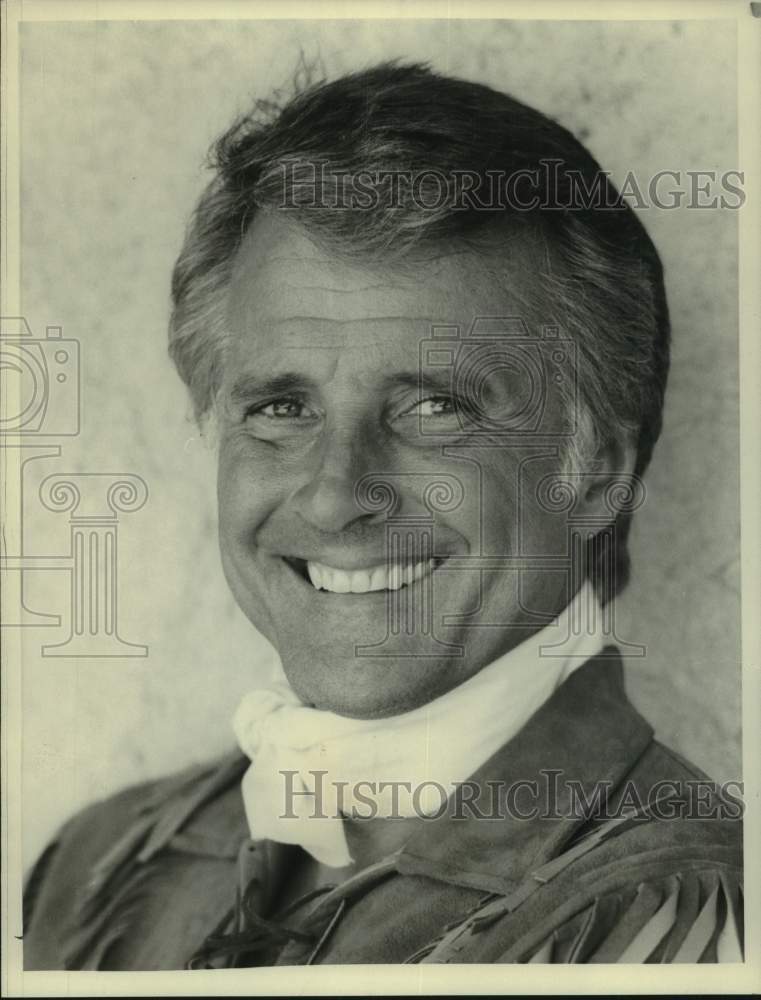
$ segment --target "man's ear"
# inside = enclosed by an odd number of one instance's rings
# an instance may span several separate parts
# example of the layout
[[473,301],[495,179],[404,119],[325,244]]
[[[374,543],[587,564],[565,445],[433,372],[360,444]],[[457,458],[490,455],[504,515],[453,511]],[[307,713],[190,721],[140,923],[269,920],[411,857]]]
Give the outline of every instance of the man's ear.
[[580,469],[582,475],[580,481],[581,492],[576,510],[587,516],[598,518],[609,517],[611,521],[615,518],[615,509],[611,504],[610,492],[618,485],[618,490],[627,493],[631,490],[636,493],[636,487],[633,482],[633,471],[636,460],[636,446],[631,435],[622,433],[602,441],[593,457],[587,459]]

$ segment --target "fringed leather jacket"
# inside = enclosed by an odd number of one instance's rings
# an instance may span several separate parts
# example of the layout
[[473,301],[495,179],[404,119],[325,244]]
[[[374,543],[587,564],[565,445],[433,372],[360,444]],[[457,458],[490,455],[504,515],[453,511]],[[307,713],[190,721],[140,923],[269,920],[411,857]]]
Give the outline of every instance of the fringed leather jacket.
[[473,776],[479,796],[436,819],[421,823],[401,850],[337,886],[323,886],[284,907],[278,900],[300,848],[249,839],[238,785],[249,762],[237,753],[211,765],[127,790],[74,816],[42,855],[28,880],[25,898],[24,962],[26,970],[154,970],[323,963],[580,963],[705,962],[742,961],[741,802],[653,738],[652,729],[625,698],[621,660],[610,647],[574,673],[518,733]]

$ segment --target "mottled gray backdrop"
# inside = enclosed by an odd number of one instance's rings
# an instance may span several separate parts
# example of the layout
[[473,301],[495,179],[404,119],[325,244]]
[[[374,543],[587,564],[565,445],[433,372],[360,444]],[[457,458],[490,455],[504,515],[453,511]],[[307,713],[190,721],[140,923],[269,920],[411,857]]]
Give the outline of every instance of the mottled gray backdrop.
[[[205,758],[232,745],[229,717],[240,695],[260,677],[271,652],[238,612],[223,583],[216,547],[212,455],[189,420],[187,402],[164,351],[169,276],[187,215],[203,183],[204,150],[235,113],[289,79],[300,55],[321,57],[329,75],[397,56],[430,61],[435,67],[507,90],[573,129],[619,181],[631,168],[645,178],[660,170],[737,168],[734,23],[438,21],[60,23],[22,25],[22,288],[24,313],[36,336],[53,324],[82,343],[82,433],[64,445],[62,458],[29,463],[25,523],[27,551],[51,555],[68,547],[67,516],[42,510],[35,489],[52,472],[133,472],[145,478],[151,494],[146,507],[120,521],[119,628],[124,639],[149,646],[147,659],[59,659],[40,656],[41,643],[65,639],[65,629],[29,629],[24,646],[24,805],[27,864],[63,819],[83,804],[125,785]],[[646,659],[629,661],[628,688],[661,737],[718,778],[739,778],[739,596],[737,318],[737,215],[730,210],[649,210],[643,216],[664,258],[674,329],[673,364],[664,432],[648,477],[648,504],[634,522],[634,581],[620,603],[618,626],[621,637],[648,645]],[[36,610],[68,615],[66,573],[29,573],[26,599]]]

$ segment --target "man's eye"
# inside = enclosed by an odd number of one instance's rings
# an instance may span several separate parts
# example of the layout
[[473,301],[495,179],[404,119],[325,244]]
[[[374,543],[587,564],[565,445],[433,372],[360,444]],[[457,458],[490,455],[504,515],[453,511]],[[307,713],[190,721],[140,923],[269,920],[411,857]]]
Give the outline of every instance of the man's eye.
[[319,425],[319,414],[300,399],[284,397],[251,407],[246,411],[244,423],[248,433],[261,440],[276,441],[302,437],[305,433],[309,433]]
[[456,412],[455,403],[450,397],[444,396],[433,396],[422,400],[415,404],[402,415],[407,416],[413,416],[426,418],[451,415]]
[[270,402],[257,406],[250,407],[246,412],[246,421],[257,420],[312,420],[317,414],[300,399],[274,399]]
[[249,410],[246,415],[249,418],[260,416],[274,420],[281,419],[301,419],[315,416],[301,401],[292,399],[282,399],[273,401],[263,406],[259,406]]
[[429,396],[411,403],[406,403],[404,408],[392,422],[394,432],[403,440],[415,447],[440,444],[444,438],[454,440],[460,438],[463,432],[462,422],[460,414],[461,405],[458,399],[450,395],[443,394]]

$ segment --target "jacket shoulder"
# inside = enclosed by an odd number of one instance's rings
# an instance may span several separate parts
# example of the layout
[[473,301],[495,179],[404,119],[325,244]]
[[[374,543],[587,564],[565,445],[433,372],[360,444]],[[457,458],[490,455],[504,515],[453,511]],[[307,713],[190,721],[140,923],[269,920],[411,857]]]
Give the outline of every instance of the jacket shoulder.
[[559,857],[548,865],[546,894],[536,893],[534,927],[511,947],[508,960],[530,962],[642,963],[725,962],[743,961],[743,810],[739,783],[718,783],[680,754],[654,739],[617,790],[611,816],[587,826]]
[[686,818],[656,821],[618,834],[612,828],[610,843],[600,843],[582,862],[570,865],[544,897],[537,893],[534,926],[511,945],[508,961],[567,963],[690,963],[741,962],[743,958],[743,907],[741,823],[721,817],[703,820]]
[[[621,815],[586,826],[564,851],[532,872],[507,896],[491,900],[474,911],[465,922],[444,936],[423,960],[427,962],[546,963],[742,962],[743,958],[742,826],[737,801],[730,805],[718,798],[685,799],[674,793],[655,806],[628,807]],[[701,778],[696,787],[710,790],[711,783]],[[678,778],[667,779],[678,789]]]
[[235,785],[247,762],[237,752],[205,765],[192,766],[168,777],[135,785],[86,807],[65,823],[34,865],[28,877],[24,893],[24,964],[27,969],[100,968],[106,946],[114,945],[104,928],[124,925],[125,912],[134,910],[139,898],[142,908],[158,895],[166,897],[172,888],[161,872],[170,865],[169,853],[230,862],[245,832],[244,820]]

